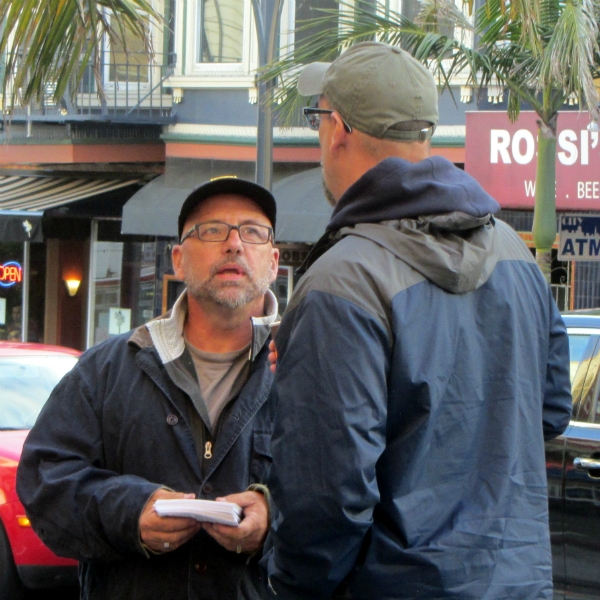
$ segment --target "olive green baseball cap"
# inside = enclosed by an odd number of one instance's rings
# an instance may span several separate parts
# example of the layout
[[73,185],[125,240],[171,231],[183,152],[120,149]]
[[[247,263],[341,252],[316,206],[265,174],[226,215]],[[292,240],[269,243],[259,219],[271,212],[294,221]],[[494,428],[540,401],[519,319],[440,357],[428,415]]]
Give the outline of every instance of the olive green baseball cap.
[[[324,95],[331,105],[343,118],[350,125],[370,136],[401,141],[423,141],[431,137],[439,120],[437,86],[430,70],[401,48],[377,42],[364,42],[353,46],[331,63],[316,62],[307,65],[300,74],[297,85],[299,93],[304,96]],[[415,129],[410,127],[410,121],[425,121],[431,124]]]

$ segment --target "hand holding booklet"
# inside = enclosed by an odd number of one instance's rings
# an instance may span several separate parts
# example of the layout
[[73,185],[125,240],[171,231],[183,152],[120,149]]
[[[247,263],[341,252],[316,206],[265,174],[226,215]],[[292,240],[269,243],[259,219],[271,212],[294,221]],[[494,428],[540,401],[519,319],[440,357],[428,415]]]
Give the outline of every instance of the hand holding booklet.
[[154,508],[159,516],[184,517],[193,518],[200,521],[218,523],[237,527],[242,519],[243,512],[241,507],[235,503],[196,499],[159,499],[154,503]]

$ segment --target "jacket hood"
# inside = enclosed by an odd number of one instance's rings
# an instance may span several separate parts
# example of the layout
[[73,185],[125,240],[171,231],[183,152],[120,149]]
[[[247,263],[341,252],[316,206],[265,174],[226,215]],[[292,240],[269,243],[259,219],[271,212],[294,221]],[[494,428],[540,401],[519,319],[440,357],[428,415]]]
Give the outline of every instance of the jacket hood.
[[497,262],[496,235],[497,222],[491,215],[500,209],[499,204],[469,175],[442,157],[432,157],[414,164],[396,157],[386,159],[365,174],[348,189],[337,204],[327,229],[326,239],[322,239],[316,246],[315,258],[343,236],[352,235],[367,238],[387,249],[435,284],[451,293],[464,293],[480,287],[487,281]]
[[439,287],[456,294],[472,291],[485,283],[491,274],[498,260],[498,253],[496,245],[498,221],[489,215],[480,218],[460,213],[452,213],[445,215],[437,215],[414,219],[405,219],[380,223],[366,223],[343,229],[338,233],[342,236],[351,235],[369,239],[389,251]]
[[326,230],[334,231],[346,226],[362,223],[378,223],[383,221],[422,217],[429,215],[460,212],[477,218],[496,213],[500,208],[499,204],[484,190],[476,180],[444,158],[436,156],[414,163],[395,157],[387,158],[368,171],[347,190],[337,203]]

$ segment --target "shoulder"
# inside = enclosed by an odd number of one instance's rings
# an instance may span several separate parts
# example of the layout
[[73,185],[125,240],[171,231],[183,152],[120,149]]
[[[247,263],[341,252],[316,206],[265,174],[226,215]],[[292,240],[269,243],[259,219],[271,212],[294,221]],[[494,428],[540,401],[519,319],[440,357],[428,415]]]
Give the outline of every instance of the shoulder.
[[119,373],[127,371],[131,374],[131,370],[135,362],[135,356],[140,350],[139,346],[129,342],[130,332],[106,340],[87,350],[81,355],[76,365],[67,376],[65,382],[81,385],[92,388],[107,382],[108,378],[113,378]]
[[390,329],[391,309],[390,305],[393,292],[390,287],[390,273],[404,268],[391,253],[373,241],[356,235],[347,235],[314,262],[301,279],[286,310],[288,313],[301,304],[313,300],[323,305],[322,299],[324,294],[337,299],[335,304],[328,303],[334,311],[334,305],[339,307],[350,304],[367,313],[381,323],[389,333]]
[[519,235],[512,227],[500,219],[494,218],[495,229],[498,237],[498,251],[500,260],[523,260],[527,262],[535,263],[535,259],[533,254]]

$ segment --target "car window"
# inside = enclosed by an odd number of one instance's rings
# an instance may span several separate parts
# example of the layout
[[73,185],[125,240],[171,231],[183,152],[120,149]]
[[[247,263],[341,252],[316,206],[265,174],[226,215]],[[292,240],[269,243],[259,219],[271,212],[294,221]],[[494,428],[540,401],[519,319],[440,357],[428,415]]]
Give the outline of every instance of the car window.
[[570,362],[570,373],[571,383],[573,384],[577,370],[583,358],[591,336],[589,333],[569,333],[569,340]]
[[585,422],[593,421],[595,417],[596,398],[598,386],[598,375],[600,368],[600,337],[598,328],[588,327],[568,327],[570,358],[571,362],[570,367],[571,382],[573,401],[573,420]]
[[22,356],[0,357],[0,429],[31,429],[41,409],[55,386],[60,380],[77,362],[77,357],[68,355],[60,356],[40,355],[42,356]]

